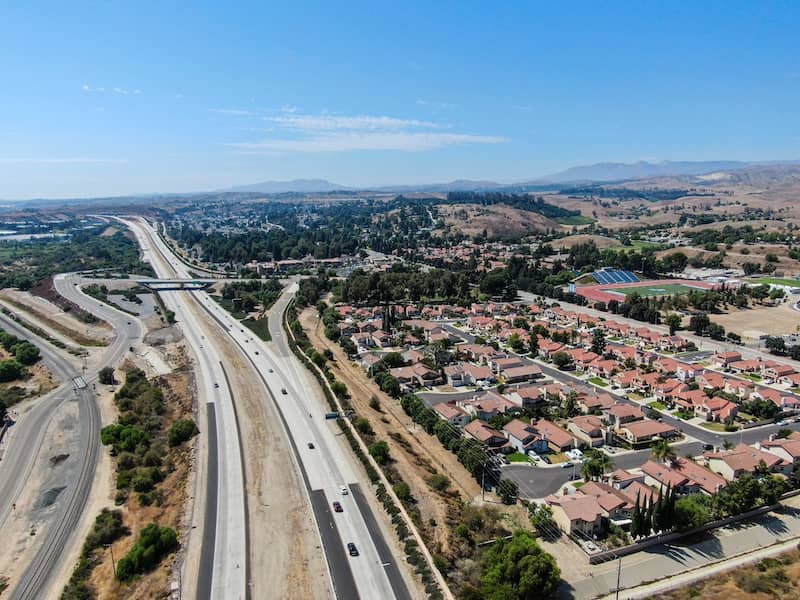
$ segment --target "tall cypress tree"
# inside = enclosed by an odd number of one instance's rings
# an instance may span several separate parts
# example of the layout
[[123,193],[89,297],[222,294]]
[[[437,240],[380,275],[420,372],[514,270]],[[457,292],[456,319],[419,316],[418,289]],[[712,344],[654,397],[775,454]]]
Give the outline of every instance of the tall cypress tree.
[[645,507],[643,528],[642,532],[644,536],[649,536],[652,530],[652,517],[653,509],[652,494],[648,500],[650,501],[645,500]]
[[637,493],[635,505],[632,518],[631,527],[631,537],[635,539],[641,534],[641,530],[642,514],[640,504],[640,495],[641,494]]
[[662,526],[663,522],[663,489],[661,486],[659,489],[659,496],[658,501],[655,502],[652,511],[652,528],[654,532],[663,530]]

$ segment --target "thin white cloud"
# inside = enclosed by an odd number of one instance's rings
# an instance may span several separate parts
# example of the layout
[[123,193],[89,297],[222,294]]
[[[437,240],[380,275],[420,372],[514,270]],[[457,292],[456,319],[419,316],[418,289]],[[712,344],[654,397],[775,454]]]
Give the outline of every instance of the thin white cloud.
[[254,111],[239,109],[226,109],[211,109],[211,112],[227,115],[236,116],[253,116],[258,114]]
[[38,164],[89,164],[96,163],[100,164],[117,163],[124,163],[128,161],[124,159],[110,158],[78,157],[0,157],[0,163]]
[[275,123],[285,128],[302,131],[394,131],[412,128],[440,128],[439,124],[433,122],[409,119],[401,119],[385,116],[340,116],[327,114],[317,115],[300,115],[293,114],[274,117],[266,117],[265,120]]
[[376,150],[419,151],[431,150],[451,145],[476,144],[501,144],[511,140],[503,137],[453,133],[427,132],[382,131],[384,132],[343,132],[326,135],[311,136],[299,139],[271,139],[249,143],[231,143],[227,145],[245,153],[276,152],[334,152]]
[[444,109],[451,109],[459,107],[457,104],[445,102],[433,101],[426,100],[422,99],[417,99],[415,104],[422,106],[427,106],[435,108]]
[[121,95],[127,95],[131,94],[136,95],[142,94],[141,90],[137,88],[137,89],[130,90],[126,88],[120,87],[107,88],[100,86],[95,87],[85,84],[81,86],[82,91],[93,93],[104,93],[108,91]]

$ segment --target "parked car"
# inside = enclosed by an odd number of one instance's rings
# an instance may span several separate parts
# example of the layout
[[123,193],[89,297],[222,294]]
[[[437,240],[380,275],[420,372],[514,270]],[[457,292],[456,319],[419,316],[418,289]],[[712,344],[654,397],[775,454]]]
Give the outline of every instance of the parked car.
[[564,462],[566,463],[562,463],[561,467],[562,469],[571,468],[573,467],[573,463],[571,462]]

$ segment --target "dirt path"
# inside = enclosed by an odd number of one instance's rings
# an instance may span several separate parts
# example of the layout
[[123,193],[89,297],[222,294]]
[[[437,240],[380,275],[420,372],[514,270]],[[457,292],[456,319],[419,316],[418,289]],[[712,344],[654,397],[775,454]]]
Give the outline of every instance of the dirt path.
[[279,416],[250,364],[225,336],[217,332],[218,347],[224,351],[225,368],[233,390],[245,459],[245,473],[247,490],[251,593],[253,598],[331,598],[326,569],[308,502],[303,491],[304,484],[298,472],[292,468],[289,445],[281,426]]
[[[341,347],[324,336],[324,328],[314,309],[307,309],[300,314],[300,321],[313,345],[319,349],[330,349],[336,360],[329,363],[336,378],[346,384],[352,396],[351,401],[356,412],[368,418],[377,437],[386,441],[390,446],[395,468],[411,489],[413,495],[417,500],[423,526],[444,551],[449,545],[448,538],[451,533],[448,526],[452,502],[470,501],[480,493],[479,486],[458,461],[455,456],[442,447],[438,439],[416,426],[404,412],[397,401],[381,391],[359,366],[348,359]],[[457,497],[446,498],[432,491],[426,480],[436,472],[446,475],[452,482]],[[380,413],[368,406],[371,396],[376,396],[380,402]],[[436,526],[431,525],[430,519],[434,519]]]

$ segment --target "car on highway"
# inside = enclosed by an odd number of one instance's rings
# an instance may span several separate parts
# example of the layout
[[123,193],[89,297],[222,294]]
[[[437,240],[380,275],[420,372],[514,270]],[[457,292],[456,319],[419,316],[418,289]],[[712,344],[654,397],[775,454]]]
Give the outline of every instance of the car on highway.
[[214,384],[214,388],[219,388],[219,385],[216,381]]
[[314,449],[315,447],[313,443],[309,441],[307,445],[309,449]]
[[255,351],[255,355],[259,355],[259,351]]
[[268,369],[269,373],[273,373],[275,371],[271,368]]
[[285,395],[287,394],[287,390],[284,388],[282,388],[281,391],[282,394]]
[[358,550],[354,543],[350,542],[347,544],[347,548],[350,556],[358,556],[359,554]]
[[342,504],[338,501],[334,501],[332,504],[333,508],[335,512],[343,512]]
[[349,492],[347,486],[343,485],[341,485],[340,488],[341,494],[344,495],[348,495]]

